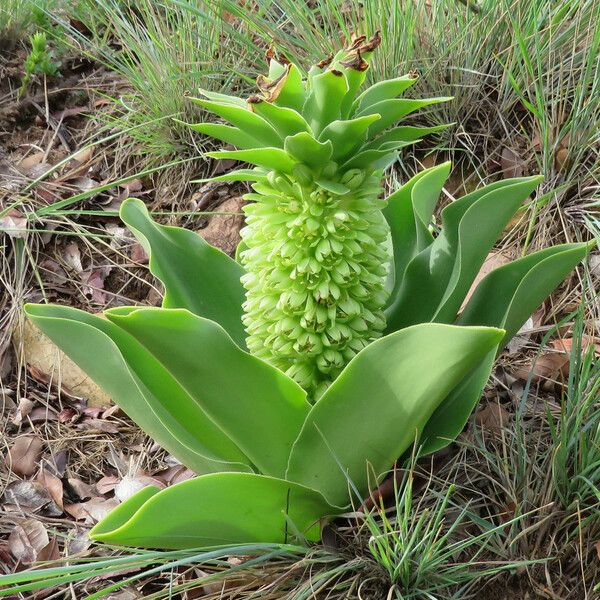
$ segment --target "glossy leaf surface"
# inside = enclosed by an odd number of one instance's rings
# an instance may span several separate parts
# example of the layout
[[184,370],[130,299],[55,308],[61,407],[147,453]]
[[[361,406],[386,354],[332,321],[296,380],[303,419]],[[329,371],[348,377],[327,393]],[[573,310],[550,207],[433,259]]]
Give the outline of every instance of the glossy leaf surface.
[[295,162],[287,152],[277,147],[268,147],[249,150],[225,150],[209,152],[205,155],[213,158],[238,160],[252,164],[266,169],[290,173]]
[[251,470],[250,462],[242,452],[185,391],[159,361],[126,332],[109,321],[73,308],[48,305],[26,305],[28,317],[121,406],[126,413],[150,436],[190,468],[199,473],[227,470]]
[[223,252],[207,243],[196,233],[180,228],[160,225],[152,220],[144,203],[136,199],[128,199],[121,205],[120,216],[136,236],[150,257],[150,271],[163,282],[165,289],[163,308],[185,308],[198,315],[213,320],[221,325],[240,347],[245,347],[245,333],[242,323],[242,305],[245,295],[240,279],[244,272],[241,266]]
[[233,125],[242,129],[249,135],[258,140],[263,144],[267,146],[278,146],[281,142],[281,137],[277,132],[265,119],[251,111],[245,106],[241,106],[228,103],[218,102],[194,98],[189,98],[195,103],[223,118]]
[[291,454],[287,477],[319,491],[334,505],[347,505],[349,498],[349,480],[364,494],[368,491],[367,463],[378,476],[385,470],[414,442],[430,416],[448,394],[498,343],[505,333],[501,330],[488,328],[466,328],[430,323],[405,329],[374,342],[355,357],[312,409]]
[[500,346],[504,347],[517,332],[529,317],[587,254],[590,246],[584,242],[558,245],[544,249],[497,268],[490,273],[480,282],[457,322],[462,325],[487,325],[503,327],[507,332]]
[[239,349],[218,325],[184,310],[144,309],[125,308],[107,310],[107,317],[139,342],[172,376],[206,414],[244,453],[263,474],[284,476],[290,450],[309,411],[306,394],[295,382],[271,365]]
[[[442,230],[435,240],[408,263],[400,287],[386,311],[388,332],[417,323],[434,320],[440,322],[453,322],[460,307],[473,281],[490,250],[508,221],[522,203],[539,183],[538,177],[507,180],[491,185],[463,197],[446,207],[442,212]],[[413,192],[417,190],[416,183]]]
[[117,508],[112,515],[94,527],[90,534],[93,539],[113,544],[151,548],[182,549],[256,542],[285,543],[294,540],[296,531],[313,542],[319,539],[319,519],[335,512],[318,493],[297,484],[256,474],[230,473],[218,473],[187,480],[159,492],[145,488]]
[[[491,272],[480,282],[457,322],[461,325],[491,326],[504,328],[507,332],[498,347],[498,352],[506,345],[531,314],[566,276],[585,256],[589,247],[586,243],[561,245],[542,250],[498,268]],[[428,421],[423,434],[424,441],[423,453],[430,453],[444,447],[460,433],[480,398],[484,387],[490,375],[497,352],[491,352],[479,366],[454,389],[436,410]]]
[[390,297],[389,303],[393,304],[397,298],[407,265],[416,254],[426,248],[433,240],[428,228],[436,204],[450,169],[450,162],[425,170],[411,178],[405,185],[389,196],[387,205],[383,212],[389,225],[393,247],[395,286]]

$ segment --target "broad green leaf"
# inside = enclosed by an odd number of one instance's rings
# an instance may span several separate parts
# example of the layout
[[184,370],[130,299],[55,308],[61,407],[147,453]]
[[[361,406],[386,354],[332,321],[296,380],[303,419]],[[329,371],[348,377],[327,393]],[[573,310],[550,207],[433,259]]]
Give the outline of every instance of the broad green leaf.
[[301,428],[310,408],[304,391],[291,379],[271,365],[241,350],[218,325],[184,310],[167,310],[154,308],[132,309],[128,307],[107,310],[106,316],[133,337],[159,361],[205,412],[264,474],[283,477],[291,447]]
[[423,444],[421,448],[421,454],[426,455],[434,452],[450,444],[460,433],[481,397],[484,388],[491,374],[497,351],[494,347],[471,373],[466,376],[444,399],[433,413],[424,428],[422,436]]
[[554,246],[531,254],[495,269],[480,282],[459,318],[458,323],[464,325],[486,325],[502,327],[506,330],[506,335],[500,346],[500,350],[507,344],[529,317],[587,254],[590,245],[584,243],[574,243]]
[[[506,345],[530,315],[585,255],[589,248],[586,243],[576,244],[566,244],[542,250],[494,270],[480,282],[458,321],[459,325],[485,325],[505,328],[506,333],[498,348],[498,353]],[[445,446],[460,433],[481,396],[482,391],[490,375],[497,352],[491,352],[475,371],[453,390],[436,410],[427,424],[423,432],[424,445],[422,450],[423,454],[434,452]]]
[[292,450],[286,478],[320,491],[332,505],[347,506],[349,481],[363,494],[368,491],[368,464],[377,476],[383,473],[415,440],[434,411],[449,393],[498,343],[504,334],[503,330],[488,328],[473,328],[427,323],[405,329],[373,342],[356,356],[313,407]]
[[305,90],[302,80],[302,76],[298,68],[293,64],[289,64],[287,73],[277,85],[277,91],[272,101],[275,105],[293,109],[301,113],[305,100]]
[[247,108],[231,104],[211,101],[197,98],[189,98],[195,103],[223,118],[233,125],[241,129],[254,138],[260,141],[263,145],[268,146],[280,147],[282,142],[281,138],[273,127],[264,119]]
[[[457,249],[453,270],[444,295],[434,317],[435,321],[444,322],[454,321],[466,295],[492,247],[516,211],[542,181],[542,176],[512,180],[513,184],[503,189],[485,195],[462,214],[461,210],[453,211],[453,205],[448,206],[442,213],[442,221],[446,239]],[[433,260],[438,259],[434,253]]]
[[333,147],[330,141],[324,142],[319,142],[309,133],[302,132],[285,139],[284,146],[286,151],[299,161],[312,168],[322,168],[331,159]]
[[165,289],[163,308],[185,308],[198,315],[212,320],[220,324],[240,347],[245,347],[246,336],[241,319],[245,293],[240,279],[244,272],[243,268],[220,250],[211,246],[196,233],[181,228],[159,225],[151,219],[143,202],[136,199],[128,199],[121,205],[120,216],[144,247],[150,258],[150,271],[163,282]]
[[365,65],[361,64],[364,58],[359,56],[358,61],[354,64],[345,64],[335,61],[344,74],[348,85],[348,90],[342,100],[340,107],[340,115],[344,120],[349,118],[354,101],[359,90],[363,85],[367,75],[368,68],[361,68]]
[[95,536],[111,532],[118,528],[125,523],[152,497],[160,492],[160,488],[149,484],[119,504],[114,508],[103,518],[96,525],[93,529]]
[[182,482],[158,492],[143,490],[128,500],[91,530],[90,538],[111,544],[150,548],[181,549],[248,543],[288,543],[296,538],[296,531],[310,541],[317,541],[320,536],[319,519],[336,512],[317,492],[292,482],[255,474],[235,473],[219,473],[204,476]]
[[330,140],[333,146],[333,160],[339,160],[344,157],[357,147],[361,145],[365,138],[367,130],[371,124],[381,117],[378,115],[369,115],[369,116],[348,120],[337,120],[329,124],[324,128],[319,137],[319,141],[323,142]]
[[345,170],[355,168],[365,169],[378,168],[384,168],[381,161],[386,162],[391,158],[396,156],[395,152],[387,150],[367,150],[358,153],[347,160],[342,166],[342,170]]
[[274,147],[260,148],[249,150],[239,150],[229,151],[225,150],[206,153],[206,156],[221,159],[232,159],[253,164],[266,169],[278,171],[285,173],[291,173],[293,167],[295,162],[289,154],[282,149]]
[[190,124],[184,123],[190,128],[195,131],[235,146],[241,149],[248,149],[262,147],[262,143],[244,131],[237,127],[214,123],[206,123]]
[[418,80],[406,75],[398,78],[381,81],[371,86],[361,93],[356,99],[352,108],[351,114],[357,114],[361,112],[365,109],[379,102],[395,98],[401,94]]
[[276,80],[281,77],[286,73],[286,67],[287,66],[272,58],[269,61],[269,65],[268,78],[271,80]]
[[267,101],[261,100],[262,101],[253,102],[249,104],[251,110],[262,117],[273,126],[273,127],[279,134],[283,138],[302,132],[310,133],[310,128],[304,117],[300,115],[297,111],[290,108],[279,106]]
[[328,191],[334,194],[339,195],[343,195],[349,193],[350,189],[341,183],[323,179],[319,179],[315,181],[319,186]]
[[411,259],[430,244],[433,239],[428,229],[433,213],[444,183],[449,173],[451,164],[447,162],[438,166],[427,169],[417,174],[399,189],[388,197],[388,203],[383,212],[390,228],[393,250],[395,281],[395,285],[390,296],[389,304],[393,304],[397,299],[406,267]]
[[489,251],[510,218],[539,182],[539,178],[522,178],[497,182],[458,199],[442,211],[442,229],[435,241],[413,258],[407,266],[401,286],[393,301],[386,310],[388,332],[417,323],[433,320],[440,322],[453,322],[460,306]]
[[364,150],[375,149],[384,149],[389,143],[400,142],[415,142],[427,135],[439,132],[451,126],[453,124],[447,124],[429,127],[401,126],[393,128],[379,136],[363,147]]
[[224,103],[229,104],[240,107],[245,109],[247,108],[245,100],[241,98],[221,93],[214,92],[200,88],[197,90],[204,96],[210,100],[216,102]]
[[429,228],[432,220],[434,211],[440,197],[445,182],[450,172],[451,164],[447,162],[427,170],[423,177],[419,178],[415,183],[412,189],[412,203],[415,219],[416,243],[416,251],[417,253],[423,250],[433,243],[434,238]]
[[438,97],[440,98],[418,99],[397,99],[385,100],[376,103],[368,107],[356,116],[363,116],[373,114],[381,114],[381,119],[372,124],[369,129],[369,137],[373,137],[409,114],[427,106],[447,101],[451,99],[447,97]]
[[348,84],[346,79],[341,71],[327,70],[326,71],[313,77],[311,81],[311,89],[302,112],[306,116],[315,135],[318,136],[326,125],[331,122],[340,119],[341,115],[341,105],[344,97],[348,90]]
[[196,180],[192,180],[192,183],[203,183],[213,181],[258,181],[262,182],[267,181],[266,172],[259,168],[255,168],[251,169],[238,169],[225,174],[205,179]]
[[98,384],[102,387],[121,408],[150,436],[187,466],[199,473],[227,470],[250,470],[248,459],[214,422],[210,420],[198,405],[177,383],[169,371],[132,337],[109,321],[73,308],[48,305],[26,305],[25,310],[31,320]]

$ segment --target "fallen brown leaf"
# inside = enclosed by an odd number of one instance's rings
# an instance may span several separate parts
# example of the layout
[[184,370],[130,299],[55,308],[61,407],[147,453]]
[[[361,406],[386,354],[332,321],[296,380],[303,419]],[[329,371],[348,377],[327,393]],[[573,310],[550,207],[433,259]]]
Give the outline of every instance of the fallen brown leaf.
[[45,157],[45,152],[36,152],[24,158],[17,163],[17,167],[21,172],[25,174],[29,174],[30,170],[37,165],[43,162]]
[[38,473],[37,479],[47,490],[54,503],[62,510],[63,508],[63,493],[64,493],[62,481],[47,470],[42,468]]
[[81,554],[87,551],[88,548],[93,544],[89,537],[87,529],[80,529],[75,531],[75,535],[67,540],[66,545],[66,555],[71,556]]
[[513,149],[505,146],[502,150],[501,155],[501,170],[504,178],[522,177],[524,170],[524,162],[517,152]]
[[117,484],[119,480],[116,476],[105,476],[98,481],[95,485],[96,489],[98,493],[103,495],[112,492]]
[[83,270],[80,251],[78,245],[74,242],[69,242],[65,247],[63,253],[63,258],[68,267],[80,274]]
[[90,160],[93,154],[94,148],[93,146],[88,146],[77,152],[73,154],[72,159],[80,163],[84,163]]
[[565,376],[565,369],[568,374],[569,355],[563,352],[558,352],[554,353],[546,352],[539,356],[534,362],[530,362],[517,368],[512,374],[518,379],[527,380],[531,376],[531,381],[535,383],[541,380],[554,380],[560,376]]
[[82,272],[80,275],[81,280],[85,284],[85,293],[95,302],[102,305],[106,304],[107,296],[104,291],[104,280],[110,273],[113,267],[105,266]]
[[90,418],[91,419],[86,419],[76,424],[77,429],[114,434],[119,433],[119,427],[114,423],[106,420]]
[[38,553],[37,562],[55,561],[60,559],[60,552],[57,538],[51,536],[49,543]]
[[38,463],[43,447],[43,441],[38,437],[34,435],[24,435],[17,438],[15,442],[9,451],[5,461],[8,467],[16,474],[22,476],[29,476],[34,474],[37,469]]
[[[555,349],[570,354],[572,351],[573,345],[577,342],[572,338],[561,338],[556,340],[551,341],[549,345]],[[598,338],[593,337],[583,334],[581,342],[581,349],[583,353],[593,346],[595,355],[600,357],[600,342]]]
[[570,135],[567,133],[559,142],[554,158],[554,165],[556,170],[559,171],[566,169],[570,163],[569,157],[569,153]]
[[77,478],[68,478],[67,481],[68,485],[80,500],[86,500],[91,498],[95,495],[93,491],[93,486],[90,485]]
[[36,562],[41,551],[49,545],[50,541],[46,530],[43,524],[39,521],[35,519],[26,519],[19,522],[8,537],[8,546],[11,553],[15,558],[23,563],[28,564]]
[[26,398],[20,398],[15,415],[12,419],[12,423],[18,427],[23,421],[31,412],[34,406],[34,402]]
[[71,407],[66,407],[59,413],[58,417],[58,421],[63,424],[67,424],[68,423],[73,424],[77,422],[81,418],[81,414],[75,409]]
[[487,430],[496,433],[500,432],[505,427],[509,420],[510,416],[508,412],[499,402],[489,402],[481,409],[476,412],[474,416],[474,420],[477,426],[482,427]]
[[112,498],[107,500],[102,498],[96,497],[86,502],[73,504],[64,504],[65,511],[77,520],[83,521],[87,524],[94,524],[102,519],[114,508],[118,505],[118,501]]
[[15,209],[11,209],[6,215],[0,218],[0,232],[4,231],[10,238],[25,238],[27,235],[27,218],[19,211]]
[[168,486],[194,477],[195,473],[183,465],[176,465],[168,468],[155,474],[154,477],[158,479]]
[[561,147],[556,151],[554,159],[555,167],[556,171],[561,171],[568,167],[569,163],[569,152],[567,148]]
[[137,242],[135,242],[131,247],[130,251],[130,255],[133,262],[141,264],[145,264],[149,262],[149,257],[142,245]]
[[110,397],[85,374],[78,366],[63,353],[34,325],[29,321],[25,321],[22,331],[17,329],[14,333],[17,342],[23,349],[25,359],[29,366],[34,368],[54,381],[60,380],[62,386],[69,390],[72,395],[87,398],[89,404],[97,406],[109,406],[111,402]]
[[14,481],[7,486],[4,492],[3,499],[3,503],[5,508],[12,506],[21,511],[37,512],[52,502],[49,492],[43,484],[38,481]]
[[122,187],[130,192],[134,192],[141,191],[143,188],[142,179],[134,179],[129,181],[121,183],[119,187]]
[[86,176],[80,176],[69,180],[69,183],[74,186],[78,189],[84,192],[90,191],[99,186],[99,182],[90,178]]

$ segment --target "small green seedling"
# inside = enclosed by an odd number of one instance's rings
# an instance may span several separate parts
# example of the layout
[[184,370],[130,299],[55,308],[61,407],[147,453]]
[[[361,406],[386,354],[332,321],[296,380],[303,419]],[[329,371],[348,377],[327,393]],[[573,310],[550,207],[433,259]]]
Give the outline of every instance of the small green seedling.
[[30,37],[31,49],[24,63],[24,75],[19,93],[21,97],[24,93],[35,75],[41,74],[49,76],[57,76],[60,65],[60,61],[53,60],[54,56],[53,51],[48,48],[46,34],[43,32],[37,32]]

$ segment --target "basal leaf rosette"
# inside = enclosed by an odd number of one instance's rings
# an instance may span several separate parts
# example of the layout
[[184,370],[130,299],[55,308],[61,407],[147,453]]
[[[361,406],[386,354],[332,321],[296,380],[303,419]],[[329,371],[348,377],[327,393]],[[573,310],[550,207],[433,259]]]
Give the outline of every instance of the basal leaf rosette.
[[105,319],[72,308],[28,304],[26,310],[33,321],[115,398],[122,408],[174,456],[198,472],[209,473],[163,490],[146,487],[116,509],[92,530],[93,538],[114,544],[170,548],[198,547],[236,543],[267,542],[285,543],[298,538],[318,540],[320,519],[345,511],[350,502],[349,485],[366,496],[369,482],[367,465],[380,474],[415,441],[430,416],[448,394],[499,343],[505,331],[488,327],[462,327],[429,323],[409,327],[370,344],[352,360],[314,406],[309,405],[306,393],[297,383],[275,367],[241,349],[220,325],[180,308],[122,308],[107,310]]

